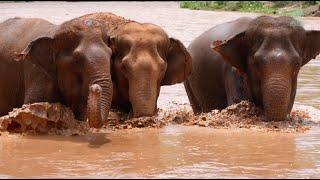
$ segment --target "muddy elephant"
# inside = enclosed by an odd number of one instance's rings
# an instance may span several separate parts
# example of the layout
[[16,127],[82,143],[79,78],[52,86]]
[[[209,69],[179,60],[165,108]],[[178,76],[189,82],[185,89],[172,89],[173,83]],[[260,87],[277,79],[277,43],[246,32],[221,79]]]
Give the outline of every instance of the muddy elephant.
[[108,33],[110,36],[110,47],[112,50],[112,62],[111,69],[113,85],[113,92],[112,108],[124,111],[129,112],[131,117],[151,116],[155,114],[157,110],[157,101],[161,86],[166,85],[170,85],[183,82],[191,72],[192,66],[191,57],[184,46],[179,40],[169,37],[163,29],[155,24],[147,23],[141,23],[126,19],[111,13],[95,13],[83,16],[82,18],[91,18],[103,21],[106,23]]
[[110,67],[110,60],[112,52],[108,45],[109,40],[104,23],[90,18],[84,19],[75,18],[60,25],[55,25],[43,19],[31,18],[13,18],[5,21],[0,24],[0,115],[5,115],[14,108],[19,107],[26,103],[43,102],[60,102],[71,108],[74,113],[76,118],[80,120],[85,120],[89,119],[89,125],[96,128],[101,127],[103,121],[107,119],[111,104],[112,94],[112,85]]
[[244,100],[250,100],[263,109],[266,120],[284,120],[291,111],[295,98],[297,86],[297,78],[300,68],[320,53],[320,31],[308,31],[303,28],[298,21],[290,17],[277,17],[261,16],[254,19],[250,18],[240,18],[233,21],[218,25],[205,32],[194,40],[190,45],[188,49],[193,59],[193,72],[184,83],[190,102],[195,113],[207,112],[213,109],[220,109],[224,108],[228,105]]

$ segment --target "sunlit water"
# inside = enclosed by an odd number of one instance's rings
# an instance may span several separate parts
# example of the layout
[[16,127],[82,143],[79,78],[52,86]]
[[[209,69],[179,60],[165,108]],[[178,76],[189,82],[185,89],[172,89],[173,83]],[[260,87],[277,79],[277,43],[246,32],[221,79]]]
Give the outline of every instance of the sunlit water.
[[[320,129],[316,127],[306,133],[301,134],[283,133],[265,133],[248,130],[220,130],[196,127],[169,126],[162,129],[142,129],[102,132],[80,137],[24,136],[1,134],[0,139],[0,178],[25,177],[58,177],[62,178],[91,177],[96,178],[105,177],[122,178],[126,177],[173,178],[210,178],[219,177],[242,178],[255,178],[259,177],[274,178],[320,178]],[[35,2],[31,3],[0,3],[0,21],[16,16],[25,17],[40,17],[57,24],[75,17],[88,13],[100,11],[108,11],[141,22],[152,22],[164,28],[170,36],[180,39],[187,46],[196,37],[212,26],[244,16],[255,17],[256,14],[228,12],[195,11],[179,8],[177,2],[47,2],[43,3]],[[298,87],[295,106],[305,105],[320,108],[320,60],[313,60],[301,69],[298,80]],[[158,103],[159,108],[170,108],[173,102],[189,104],[183,85],[180,84],[162,87]],[[302,21],[306,29],[320,30],[320,18],[303,18]]]

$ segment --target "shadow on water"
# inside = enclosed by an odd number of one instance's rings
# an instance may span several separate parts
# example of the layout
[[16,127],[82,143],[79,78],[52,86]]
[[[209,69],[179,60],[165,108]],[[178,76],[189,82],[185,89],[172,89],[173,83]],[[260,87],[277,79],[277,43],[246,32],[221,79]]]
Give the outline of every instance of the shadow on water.
[[143,129],[121,130],[108,133],[98,133],[93,135],[67,138],[59,137],[17,137],[13,135],[6,137],[0,137],[0,171],[3,176],[12,175],[16,177],[94,177],[131,178],[135,177],[158,178],[180,178],[241,177],[253,178],[262,177],[268,178],[277,177],[319,177],[320,159],[318,152],[320,145],[320,136],[318,128],[302,134],[271,132],[267,133],[236,129],[222,130],[200,127],[189,127],[172,125],[161,129]]
[[111,140],[107,138],[109,133],[99,132],[95,133],[90,133],[86,135],[74,136],[64,137],[66,136],[59,136],[39,135],[27,135],[23,137],[25,138],[34,141],[39,141],[43,140],[48,141],[55,141],[53,142],[60,141],[64,141],[78,143],[88,143],[88,147],[93,148],[99,148],[105,144],[110,143],[111,141]]

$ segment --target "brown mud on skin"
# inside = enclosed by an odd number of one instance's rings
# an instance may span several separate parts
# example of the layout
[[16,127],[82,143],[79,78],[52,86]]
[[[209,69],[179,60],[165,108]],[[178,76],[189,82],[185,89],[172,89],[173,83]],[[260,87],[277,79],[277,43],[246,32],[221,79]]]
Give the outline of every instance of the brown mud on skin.
[[37,134],[49,134],[70,136],[71,135],[82,135],[87,133],[89,129],[87,123],[76,120],[72,111],[68,108],[58,103],[52,103],[42,102],[44,103],[25,104],[20,108],[16,108],[7,115],[0,118],[0,127],[1,131],[6,131],[14,133]]
[[113,129],[123,129],[140,128],[153,127],[160,128],[169,124],[179,124],[189,126],[199,126],[220,129],[226,129],[241,128],[252,129],[260,131],[269,131],[292,132],[305,132],[315,125],[319,125],[319,123],[312,121],[308,113],[298,110],[293,111],[288,119],[281,121],[265,121],[260,110],[251,103],[247,101],[244,101],[230,106],[220,111],[218,110],[214,110],[208,113],[203,113],[199,115],[194,115],[190,107],[186,106],[181,106],[174,110],[170,111],[162,110],[160,109],[157,115],[152,117],[147,117],[128,119],[126,114],[122,114],[118,112],[113,112],[109,117],[109,121],[105,124],[104,128]]

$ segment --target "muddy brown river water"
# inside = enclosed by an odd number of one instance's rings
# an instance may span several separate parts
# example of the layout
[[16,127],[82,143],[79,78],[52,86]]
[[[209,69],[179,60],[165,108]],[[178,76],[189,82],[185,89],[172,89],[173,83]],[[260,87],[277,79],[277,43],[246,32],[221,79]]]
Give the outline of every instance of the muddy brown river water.
[[[201,127],[188,127],[177,125],[171,125],[160,129],[138,129],[111,131],[103,131],[83,136],[68,137],[54,136],[32,136],[10,135],[3,132],[0,136],[0,178],[42,178],[54,177],[65,178],[99,178],[103,177],[116,178],[212,178],[220,177],[247,178],[320,178],[320,127],[315,127],[305,133],[257,132],[253,130],[230,129],[226,130],[220,130]],[[254,17],[258,14],[229,12],[194,11],[180,8],[178,2],[31,2],[29,3],[0,3],[0,21],[13,17],[40,17],[57,24],[62,22],[87,13],[102,11],[108,11],[141,22],[151,22],[161,26],[172,36],[179,39],[187,46],[193,39],[212,26],[244,16]],[[309,109],[315,117],[320,117],[320,59],[310,61],[300,72],[295,107]],[[175,103],[188,105],[188,100],[182,84],[162,87],[158,103],[159,108],[168,109],[175,107]],[[310,29],[320,30],[320,18],[301,18],[305,28]]]

